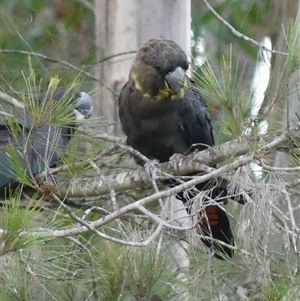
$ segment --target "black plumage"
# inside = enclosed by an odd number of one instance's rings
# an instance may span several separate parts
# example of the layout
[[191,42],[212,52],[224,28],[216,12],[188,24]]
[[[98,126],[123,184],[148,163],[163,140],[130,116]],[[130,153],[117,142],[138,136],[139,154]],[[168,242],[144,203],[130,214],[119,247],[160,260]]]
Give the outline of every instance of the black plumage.
[[[76,126],[72,121],[72,115],[74,114],[73,120],[87,118],[91,115],[93,108],[93,102],[90,96],[84,92],[76,89],[70,89],[66,87],[59,87],[52,92],[39,94],[31,103],[36,108],[31,108],[27,105],[23,109],[19,109],[12,106],[4,105],[6,113],[10,113],[12,117],[2,116],[0,122],[0,190],[19,182],[20,177],[24,179],[23,172],[30,180],[30,176],[38,174],[46,168],[54,165],[59,159],[61,150],[64,150],[68,143]],[[57,113],[58,118],[61,115],[70,116],[56,123],[51,119],[59,102],[62,106],[60,110],[65,109],[67,112]],[[41,117],[34,116],[38,110],[37,107],[42,108],[41,113]]]
[[[128,81],[123,87],[119,96],[119,115],[123,129],[127,137],[127,144],[134,148],[150,159],[154,159],[164,162],[168,161],[174,153],[187,154],[196,149],[201,150],[214,145],[213,131],[209,115],[206,109],[205,103],[198,91],[193,88],[194,84],[185,73],[188,68],[188,60],[182,49],[173,41],[162,39],[152,39],[143,45],[138,51],[132,65]],[[217,206],[210,205],[205,208],[208,222],[203,217],[199,223],[204,234],[220,240],[228,244],[234,245],[233,237],[228,218],[224,211]],[[232,250],[208,239],[202,240],[208,247],[224,253],[231,257],[234,255]],[[220,196],[227,197],[226,185],[216,185],[210,192],[210,197],[215,199]],[[200,183],[196,188],[201,191],[211,189],[211,183]],[[175,196],[188,205],[190,201],[183,192]],[[138,164],[144,164],[141,159],[135,158]],[[190,213],[190,206],[186,208]],[[223,257],[216,254],[219,259]]]

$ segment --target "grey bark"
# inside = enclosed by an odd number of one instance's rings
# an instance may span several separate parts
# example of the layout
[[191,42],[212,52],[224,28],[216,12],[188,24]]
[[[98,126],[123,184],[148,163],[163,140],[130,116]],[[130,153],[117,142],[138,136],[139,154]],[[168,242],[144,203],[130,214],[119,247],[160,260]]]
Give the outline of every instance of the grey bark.
[[[151,1],[145,0],[95,0],[95,29],[97,53],[97,57],[98,61],[109,56],[130,51],[135,51],[145,42],[151,38],[166,38],[174,40],[190,55],[190,0],[155,0]],[[104,82],[109,89],[105,88],[99,93],[96,102],[96,116],[100,116],[104,126],[103,131],[112,134],[119,133],[118,121],[117,96],[127,79],[134,53],[117,57],[96,65],[95,70],[96,75]]]
[[[283,94],[278,96],[279,100],[274,111],[278,110],[273,116],[271,131],[274,127],[289,128],[299,121],[300,108],[299,93],[300,71],[296,70],[288,79],[286,87],[282,87],[281,92]],[[285,7],[285,12],[282,18],[282,27],[278,36],[276,47],[279,50],[285,50],[281,48],[286,44],[286,30],[291,19],[294,20],[298,17],[299,19],[299,8],[300,2],[297,0],[293,1],[289,1],[283,4]],[[291,195],[291,204],[288,203],[287,200],[283,200],[278,206],[287,217],[292,221],[294,220],[296,226],[300,227],[300,213],[299,209],[300,199],[298,195]],[[279,151],[275,153],[274,162],[274,167],[288,167],[295,166],[294,160],[292,159],[290,153]],[[279,251],[290,247],[293,248],[285,237],[281,245],[277,243],[275,250]],[[295,173],[291,174],[287,174],[286,177],[287,181],[295,180]],[[277,57],[275,63],[282,64],[283,57]],[[281,125],[275,124],[273,123],[278,121],[278,114],[281,114]],[[295,231],[293,223],[287,223],[291,231]],[[299,251],[300,243],[297,239],[295,249],[296,247]],[[300,47],[300,41],[297,42]],[[278,72],[281,74],[282,70]]]

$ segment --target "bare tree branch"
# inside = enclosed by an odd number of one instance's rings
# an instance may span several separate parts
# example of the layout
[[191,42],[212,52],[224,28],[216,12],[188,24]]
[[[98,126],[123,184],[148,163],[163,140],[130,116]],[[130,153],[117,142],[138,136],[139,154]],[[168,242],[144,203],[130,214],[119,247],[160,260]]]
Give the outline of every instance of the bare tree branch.
[[118,95],[114,90],[109,87],[98,78],[96,77],[92,74],[88,72],[83,70],[83,68],[80,68],[66,61],[50,57],[40,53],[29,51],[18,50],[10,49],[0,49],[0,53],[15,53],[23,55],[30,55],[44,59],[51,62],[59,63],[79,72],[98,82],[104,86],[111,92],[115,95],[118,96]]
[[3,112],[5,111],[0,111],[0,115],[7,117],[13,117],[15,116],[9,113]]
[[256,46],[260,49],[271,52],[271,53],[284,55],[286,56],[289,54],[287,53],[270,49],[253,39],[243,34],[237,30],[216,12],[213,7],[209,4],[207,0],[203,0],[203,1],[207,7],[217,19],[225,25],[232,33],[233,34],[239,38],[251,43]]
[[80,127],[76,129],[77,131],[93,138],[96,138],[104,140],[110,142],[121,144],[125,144],[125,139],[120,138],[115,136],[110,135],[104,132],[101,132],[97,131],[97,132],[89,130],[90,129],[85,129],[82,127]]
[[[253,152],[250,159],[245,161],[242,165],[237,164],[236,168],[240,166],[245,165],[253,161],[255,154],[253,150],[254,145],[260,145],[255,153],[261,155],[274,149],[284,142],[288,141],[300,130],[300,122],[296,126],[280,135],[269,134],[249,139],[239,139],[227,142],[223,144],[205,150],[200,152],[195,152],[187,156],[177,154],[172,157],[170,162],[156,165],[157,169],[157,177],[163,181],[170,175],[182,175],[194,172],[198,172],[206,170],[207,166],[212,166],[228,159],[238,157]],[[109,193],[106,184],[97,177],[92,178],[73,178],[68,185],[64,185],[55,192],[62,198],[67,197],[75,197],[103,195]],[[139,168],[133,171],[125,172],[114,175],[110,175],[105,178],[110,182],[115,191],[118,192],[141,188],[151,187],[151,181],[148,174],[144,168]],[[216,176],[221,176],[223,171],[221,171],[216,174],[212,173],[209,178],[204,178],[202,182],[210,179]]]
[[257,164],[263,168],[263,169],[268,171],[283,172],[290,173],[288,172],[300,171],[300,166],[294,167],[276,167],[270,166],[264,163],[261,157],[256,160],[258,161]]
[[0,91],[0,98],[4,101],[20,109],[25,109],[25,107],[23,103],[18,100],[14,98],[8,94]]
[[99,64],[103,63],[116,57],[117,57],[129,54],[134,54],[138,51],[135,50],[133,51],[129,51],[123,52],[109,56],[106,57],[100,60],[93,63],[92,65]]
[[88,9],[92,11],[94,14],[94,5],[92,4],[87,0],[75,0],[80,3]]

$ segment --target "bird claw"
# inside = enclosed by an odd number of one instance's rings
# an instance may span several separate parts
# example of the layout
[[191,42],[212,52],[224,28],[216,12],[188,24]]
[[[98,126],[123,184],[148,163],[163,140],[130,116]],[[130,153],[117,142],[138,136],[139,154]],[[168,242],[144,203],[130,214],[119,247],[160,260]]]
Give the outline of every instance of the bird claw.
[[170,158],[169,161],[169,162],[172,167],[174,171],[174,173],[176,173],[177,174],[180,168],[181,162],[181,161],[184,156],[178,153],[173,154]]
[[144,168],[146,173],[147,173],[148,176],[151,181],[154,179],[155,179],[157,172],[158,168],[155,166],[160,163],[159,162],[159,161],[154,159],[154,160],[149,161],[144,164]]

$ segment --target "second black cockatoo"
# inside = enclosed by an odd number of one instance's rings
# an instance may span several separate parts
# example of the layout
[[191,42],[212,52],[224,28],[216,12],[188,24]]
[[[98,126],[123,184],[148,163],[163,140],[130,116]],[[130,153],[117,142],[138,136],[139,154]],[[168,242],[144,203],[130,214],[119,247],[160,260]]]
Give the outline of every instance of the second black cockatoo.
[[[187,154],[196,149],[202,150],[214,145],[213,131],[210,118],[203,99],[199,92],[193,88],[193,82],[186,74],[189,64],[184,52],[174,41],[163,39],[151,39],[142,46],[138,51],[132,65],[127,83],[123,87],[119,96],[119,116],[124,131],[127,136],[127,144],[137,150],[150,159],[154,159],[164,162],[168,161],[174,153]],[[234,246],[234,240],[228,217],[222,209],[215,205],[205,206],[207,218],[203,218],[198,222],[203,234]],[[208,197],[215,199],[227,196],[227,187],[217,185],[211,190],[211,183],[207,182],[195,186],[200,191],[208,191]],[[221,258],[225,255],[233,257],[233,250],[209,239],[202,239],[206,246],[214,249],[216,257]],[[180,193],[176,197],[185,203],[189,212],[192,205],[184,193]],[[136,158],[137,163],[144,164],[142,160]]]
[[90,96],[86,93],[77,89],[72,89],[65,87],[58,87],[54,91],[40,94],[30,101],[32,109],[29,104],[22,109],[4,105],[6,114],[2,115],[0,121],[0,190],[18,183],[25,176],[30,181],[30,177],[35,175],[54,165],[59,159],[60,153],[67,145],[76,126],[78,120],[90,117],[93,110],[93,102]]

